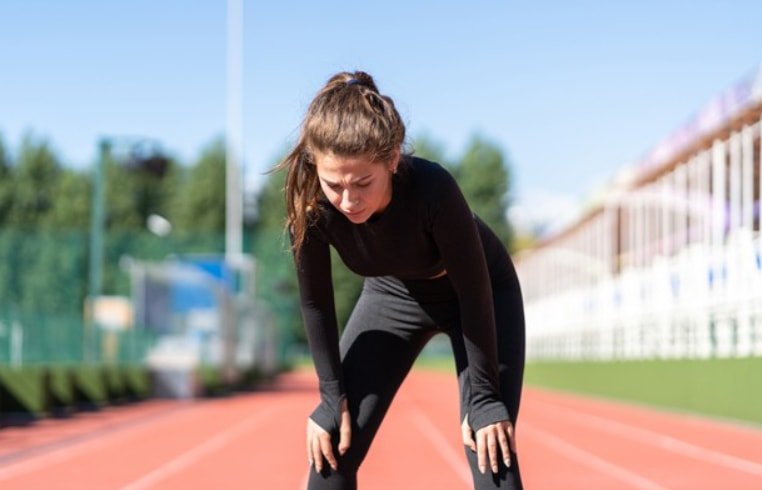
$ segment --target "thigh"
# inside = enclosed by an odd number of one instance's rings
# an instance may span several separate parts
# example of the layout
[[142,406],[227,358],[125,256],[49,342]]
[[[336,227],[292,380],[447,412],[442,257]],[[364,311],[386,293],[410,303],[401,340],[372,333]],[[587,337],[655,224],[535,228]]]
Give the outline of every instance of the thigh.
[[345,391],[352,420],[352,446],[345,457],[350,459],[350,465],[359,466],[367,451],[398,389],[421,350],[434,333],[433,329],[428,328],[419,307],[413,302],[407,302],[393,296],[380,294],[368,294],[364,292],[360,297],[341,337],[340,346]]

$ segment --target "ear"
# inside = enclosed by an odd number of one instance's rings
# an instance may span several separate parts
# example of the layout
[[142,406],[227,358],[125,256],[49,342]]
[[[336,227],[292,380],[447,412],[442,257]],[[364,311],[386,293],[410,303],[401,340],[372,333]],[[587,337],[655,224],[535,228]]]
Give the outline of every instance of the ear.
[[400,151],[398,148],[393,154],[391,159],[390,160],[389,164],[389,168],[392,173],[396,173],[400,162]]

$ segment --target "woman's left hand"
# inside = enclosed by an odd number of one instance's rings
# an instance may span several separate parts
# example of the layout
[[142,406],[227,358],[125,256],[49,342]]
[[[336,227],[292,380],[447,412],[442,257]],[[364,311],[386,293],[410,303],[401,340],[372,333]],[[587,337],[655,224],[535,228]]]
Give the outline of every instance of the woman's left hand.
[[500,451],[503,456],[503,460],[506,466],[510,468],[510,451],[516,452],[516,447],[514,429],[510,421],[506,420],[500,421],[486,426],[480,429],[476,433],[476,441],[472,436],[473,432],[468,424],[468,416],[467,414],[461,427],[464,443],[477,453],[478,465],[481,472],[485,474],[488,460],[493,473],[498,473],[499,469],[498,460],[498,455]]

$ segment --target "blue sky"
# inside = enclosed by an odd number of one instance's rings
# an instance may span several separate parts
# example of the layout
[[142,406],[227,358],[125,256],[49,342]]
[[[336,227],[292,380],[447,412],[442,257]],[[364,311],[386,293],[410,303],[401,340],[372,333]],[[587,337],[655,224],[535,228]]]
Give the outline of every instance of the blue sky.
[[[410,136],[426,133],[443,144],[450,156],[457,156],[476,131],[500,145],[511,159],[516,217],[543,220],[569,212],[625,165],[636,163],[649,149],[680,126],[712,98],[762,63],[762,1],[545,1],[327,1],[244,2],[244,116],[246,173],[251,186],[262,180],[260,176],[295,135],[303,113],[313,94],[334,71],[363,68],[375,77],[381,91],[393,97],[407,123]],[[222,0],[177,1],[5,0],[0,5],[0,133],[13,150],[27,129],[50,140],[69,166],[82,167],[92,164],[98,136],[149,136],[186,161],[225,128],[226,3]]]

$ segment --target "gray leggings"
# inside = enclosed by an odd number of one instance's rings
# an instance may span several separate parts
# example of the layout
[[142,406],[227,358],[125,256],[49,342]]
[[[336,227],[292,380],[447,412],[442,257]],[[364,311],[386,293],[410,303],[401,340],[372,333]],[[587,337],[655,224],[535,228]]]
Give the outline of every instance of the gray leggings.
[[[467,408],[466,376],[468,363],[460,323],[458,300],[447,275],[437,279],[403,280],[392,277],[366,278],[361,295],[341,336],[340,347],[345,390],[352,419],[352,436],[350,449],[341,457],[335,449],[339,468],[335,472],[326,464],[320,475],[311,468],[308,489],[313,490],[357,489],[357,472],[398,389],[423,347],[437,333],[446,333],[451,341],[459,380],[461,413],[459,421],[453,421],[459,427]],[[501,396],[509,412],[515,428],[519,408],[523,377],[525,340],[523,307],[520,289],[514,273],[512,278],[500,284],[493,284]],[[517,454],[511,454],[511,467],[507,469],[500,458],[499,472],[493,475],[489,467],[484,475],[479,472],[476,454],[464,445],[464,450],[471,469],[475,490],[494,489],[522,489]],[[338,436],[334,432],[334,449],[338,444]]]

